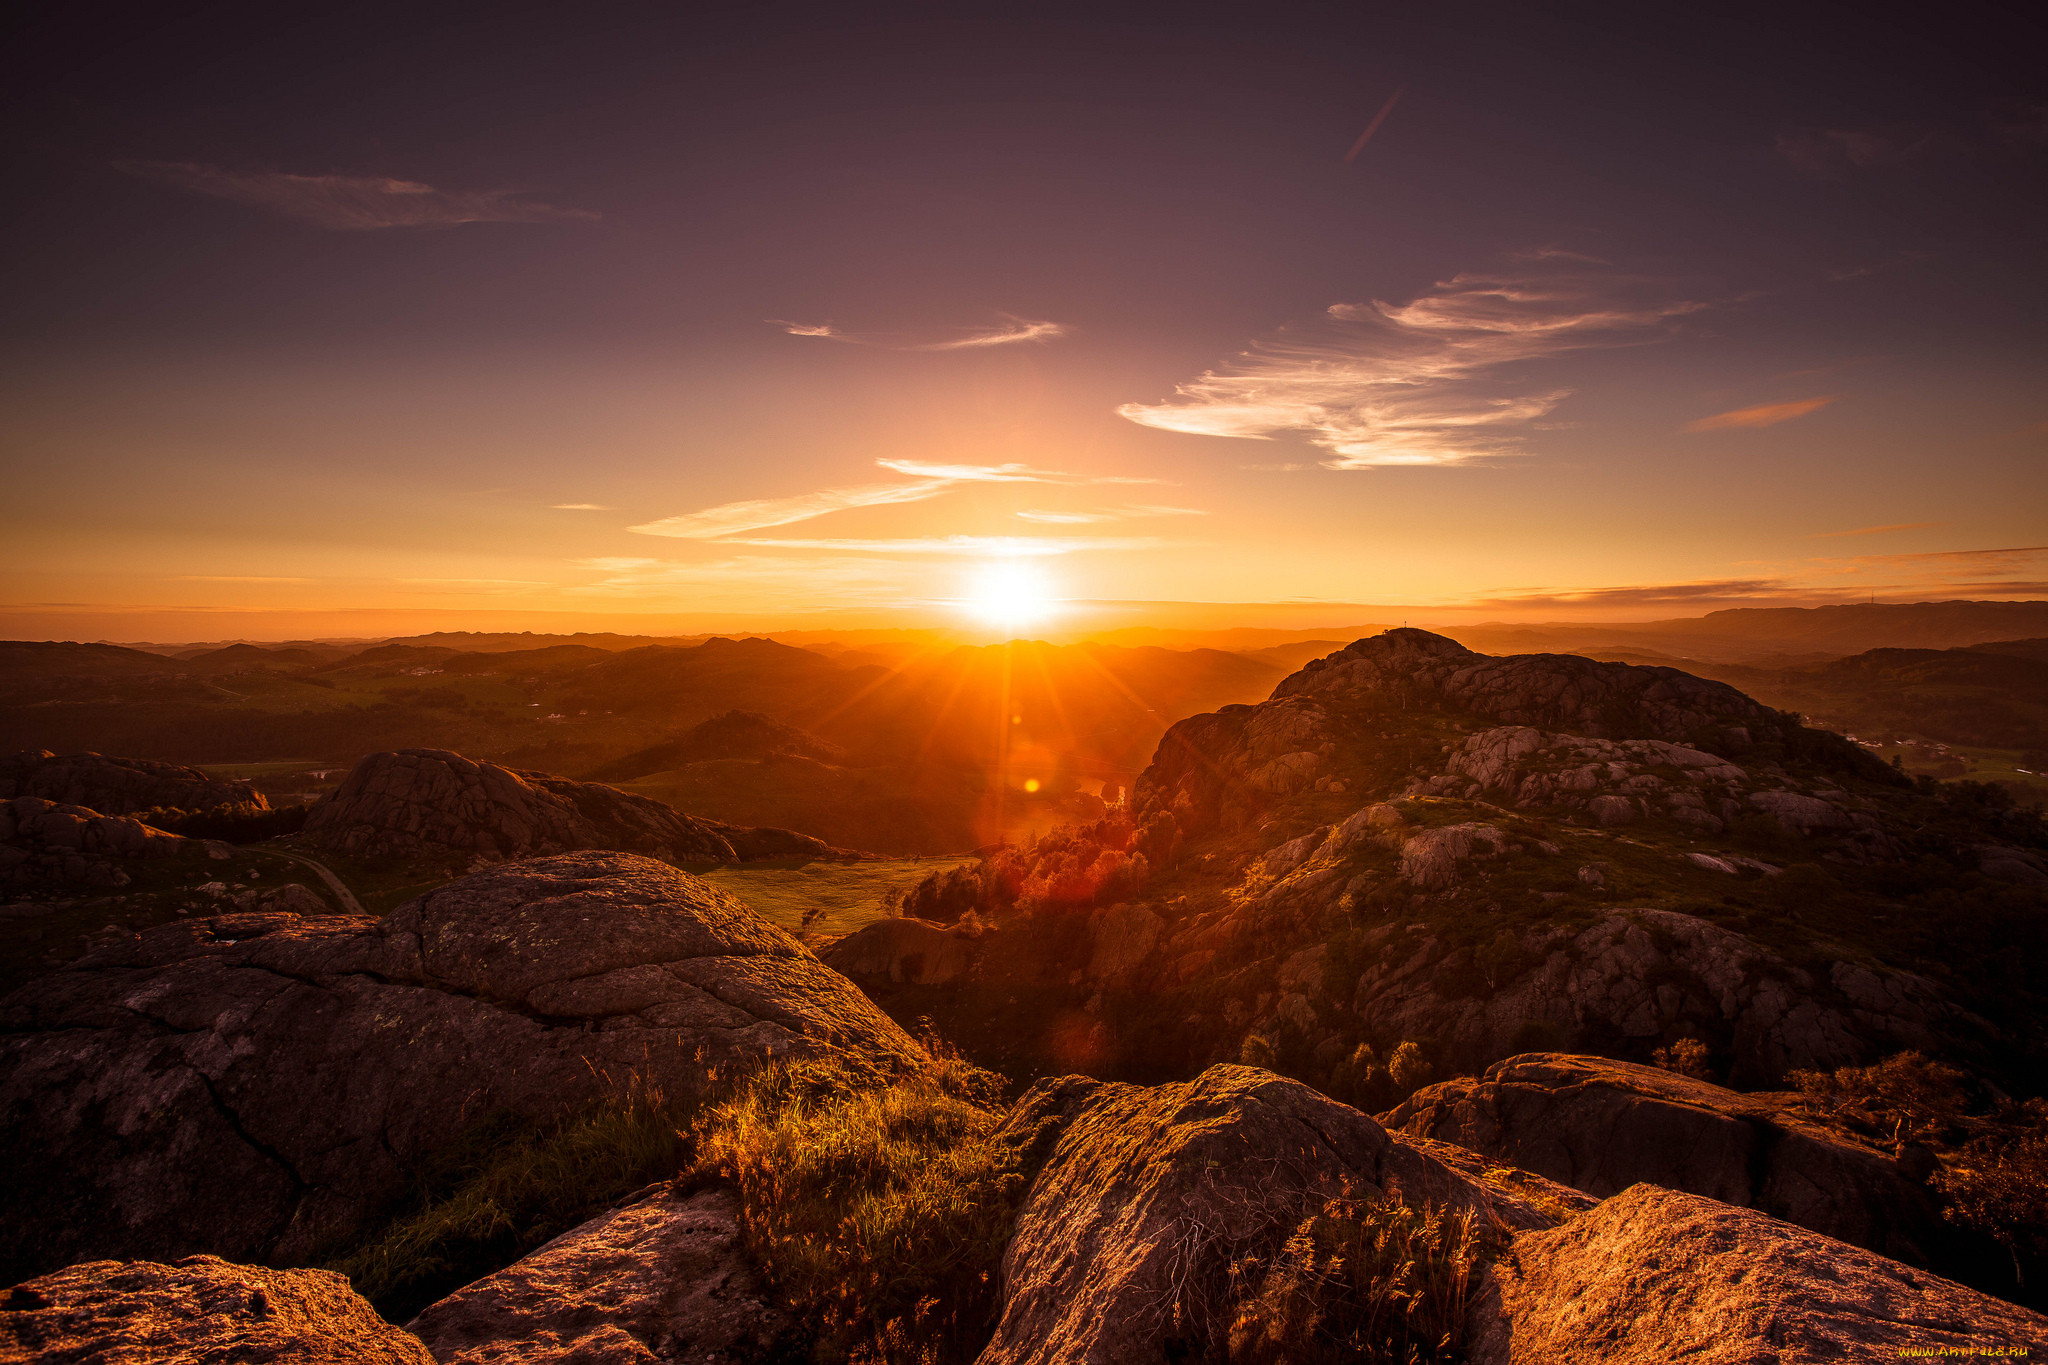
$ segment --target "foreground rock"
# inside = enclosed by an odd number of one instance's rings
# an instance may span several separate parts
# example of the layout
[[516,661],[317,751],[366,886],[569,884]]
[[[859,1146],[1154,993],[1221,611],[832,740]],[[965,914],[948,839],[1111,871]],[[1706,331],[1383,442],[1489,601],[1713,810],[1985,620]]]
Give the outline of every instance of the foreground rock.
[[1603,1198],[1645,1182],[1741,1206],[1995,1292],[2015,1293],[2009,1261],[1989,1239],[1972,1239],[1942,1219],[1938,1202],[1899,1160],[1804,1118],[1786,1096],[1748,1095],[1658,1069],[1581,1055],[1529,1054],[1497,1063],[1481,1077],[1454,1080],[1424,1089],[1383,1119],[1392,1129],[1456,1144]]
[[541,1365],[545,1362],[753,1362],[798,1358],[798,1325],[766,1296],[741,1246],[738,1196],[718,1188],[683,1198],[660,1195],[602,1215],[558,1237],[514,1264],[433,1305],[408,1324],[443,1365]]
[[339,1273],[316,1270],[278,1270],[232,1263],[200,1254],[171,1264],[107,1261],[85,1263],[20,1284],[0,1295],[0,1359],[58,1365],[123,1365],[127,1362],[234,1362],[238,1365],[432,1365],[433,1358],[414,1335],[384,1322]]
[[1557,1211],[1591,1202],[1537,1178],[1524,1177],[1521,1195],[1478,1179],[1478,1165],[1452,1149],[1387,1133],[1375,1121],[1292,1080],[1247,1067],[1217,1065],[1190,1082],[1148,1087],[1067,1078],[1041,1083],[1023,1098],[1005,1125],[1014,1135],[1043,1124],[1058,1130],[1057,1140],[1030,1188],[1004,1261],[1002,1317],[981,1365],[1221,1358],[1228,1323],[1221,1299],[1231,1262],[1272,1252],[1322,1200],[1348,1189],[1362,1198],[1396,1186],[1411,1205],[1427,1202],[1517,1229],[1548,1227],[1555,1219],[1524,1194]]
[[498,860],[587,849],[634,851],[677,862],[727,862],[765,858],[850,856],[813,838],[785,830],[736,827],[685,815],[658,801],[607,786],[507,768],[444,750],[416,749],[372,754],[358,762],[341,784],[314,804],[304,830],[309,842],[356,856],[383,857],[459,856]]
[[203,1250],[240,1259],[292,1260],[348,1234],[402,1187],[407,1168],[489,1114],[541,1122],[636,1080],[676,1098],[699,1093],[713,1068],[744,1068],[781,1055],[839,1053],[883,1064],[921,1056],[915,1044],[851,985],[789,936],[701,880],[634,854],[580,853],[511,864],[456,881],[404,905],[386,919],[251,914],[169,924],[83,958],[0,1001],[0,1160],[15,1189],[0,1214],[0,1283],[92,1256],[173,1257]]
[[1558,1227],[1521,1234],[1490,1270],[1472,1314],[1471,1365],[1738,1365],[1838,1365],[1897,1361],[1911,1356],[2039,1359],[2048,1349],[2048,1318],[1880,1256],[1749,1210],[1645,1184],[1638,1185]]
[[195,842],[145,826],[136,820],[30,796],[0,800],[0,889],[38,885],[121,886],[131,881],[127,866],[132,860],[175,857],[198,847]]
[[92,752],[59,756],[47,750],[31,750],[0,757],[0,801],[29,795],[59,804],[81,806],[106,814],[128,814],[157,807],[200,809],[227,804],[268,805],[265,799],[248,781],[215,779],[197,768],[148,760],[105,756]]

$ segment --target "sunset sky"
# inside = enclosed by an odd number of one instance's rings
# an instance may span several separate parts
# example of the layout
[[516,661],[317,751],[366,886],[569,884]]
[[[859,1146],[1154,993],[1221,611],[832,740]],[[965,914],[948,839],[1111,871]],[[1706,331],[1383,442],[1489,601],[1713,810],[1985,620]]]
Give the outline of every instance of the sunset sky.
[[1143,625],[1154,603],[1213,603],[1216,622],[1481,617],[1652,619],[1745,604],[2048,596],[2048,89],[2018,7],[1949,10],[1895,29],[1868,6],[1751,11],[1669,6],[583,5],[46,6],[7,47],[6,410],[0,634],[124,640],[366,634],[409,628],[710,628],[949,623],[990,592],[1077,600],[1069,621]]

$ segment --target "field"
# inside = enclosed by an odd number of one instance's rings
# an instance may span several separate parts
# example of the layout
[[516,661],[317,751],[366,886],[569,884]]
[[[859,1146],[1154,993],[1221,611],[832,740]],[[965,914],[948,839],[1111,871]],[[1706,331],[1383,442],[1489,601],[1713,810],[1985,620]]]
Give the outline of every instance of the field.
[[690,870],[739,898],[758,914],[787,930],[809,936],[846,934],[886,916],[885,898],[893,891],[907,890],[932,872],[948,869],[968,861],[954,856],[846,863],[781,860],[734,866],[690,866]]

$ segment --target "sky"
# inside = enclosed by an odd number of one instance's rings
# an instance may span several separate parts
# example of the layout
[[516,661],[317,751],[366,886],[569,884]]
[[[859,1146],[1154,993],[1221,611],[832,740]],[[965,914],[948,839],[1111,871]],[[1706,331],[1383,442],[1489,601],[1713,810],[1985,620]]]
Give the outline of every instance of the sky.
[[5,45],[4,406],[0,632],[33,638],[175,639],[642,622],[665,629],[943,623],[1003,611],[1105,625],[1344,618],[1657,619],[1740,605],[2048,596],[2048,89],[2017,7],[1954,7],[1901,25],[1865,6],[1191,5],[642,5],[48,5]]

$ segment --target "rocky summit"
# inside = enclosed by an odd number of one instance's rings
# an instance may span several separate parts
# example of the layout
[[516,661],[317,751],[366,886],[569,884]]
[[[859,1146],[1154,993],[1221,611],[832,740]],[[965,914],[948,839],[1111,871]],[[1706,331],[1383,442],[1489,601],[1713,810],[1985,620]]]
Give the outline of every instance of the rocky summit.
[[615,849],[684,862],[724,862],[786,856],[845,856],[816,839],[787,830],[741,828],[685,815],[660,802],[608,786],[507,768],[444,750],[416,749],[373,754],[359,761],[335,790],[320,799],[308,815],[304,832],[309,843],[362,857],[387,858],[466,856],[492,861],[584,849]]
[[197,1252],[290,1262],[345,1234],[400,1189],[409,1169],[488,1113],[548,1119],[630,1081],[676,1097],[703,1092],[714,1074],[793,1055],[848,1055],[878,1064],[908,1063],[922,1054],[908,1036],[800,943],[699,879],[638,855],[585,852],[508,864],[452,882],[379,919],[259,913],[173,923],[95,953],[0,1000],[0,1106],[7,1116],[1,1156],[16,1185],[0,1222],[0,1278],[11,1280],[95,1256],[173,1258]]

